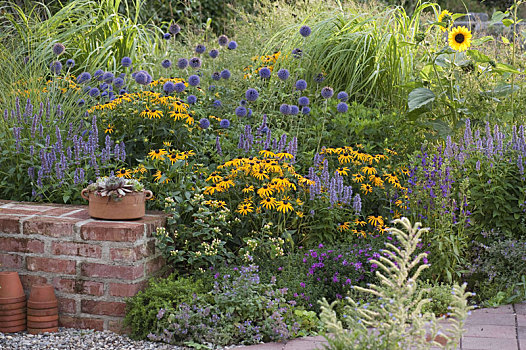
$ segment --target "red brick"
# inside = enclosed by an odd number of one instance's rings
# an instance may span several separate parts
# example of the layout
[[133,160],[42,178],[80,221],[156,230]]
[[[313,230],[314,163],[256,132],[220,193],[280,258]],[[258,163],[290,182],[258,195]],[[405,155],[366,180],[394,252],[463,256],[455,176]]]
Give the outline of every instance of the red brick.
[[14,252],[37,253],[44,253],[44,242],[34,239],[23,238],[9,237],[0,237],[0,251]]
[[134,280],[144,276],[144,268],[142,265],[136,266],[118,266],[102,264],[93,263],[89,263],[83,262],[81,268],[81,272],[83,276],[92,277],[113,278],[117,278],[125,280]]
[[69,328],[92,329],[102,331],[103,329],[104,321],[103,319],[84,317],[75,317],[60,315],[59,318],[59,326]]
[[21,209],[5,208],[0,208],[0,214],[22,215],[32,215],[39,214],[43,211],[37,210],[25,210]]
[[37,234],[44,235],[52,237],[68,237],[73,236],[74,232],[74,226],[76,222],[81,221],[77,219],[62,218],[46,217],[38,216],[24,221],[23,226],[23,230],[24,234]]
[[18,210],[33,211],[37,211],[41,213],[45,212],[49,210],[56,209],[56,207],[47,205],[40,205],[32,203],[24,202],[14,202],[7,208]]
[[22,256],[13,254],[4,253],[0,253],[0,267],[4,268],[13,269],[19,269],[23,268],[23,260]]
[[20,229],[19,224],[21,220],[25,218],[25,216],[15,215],[4,215],[0,214],[0,232],[3,233],[20,233]]
[[76,261],[49,258],[37,257],[27,257],[26,260],[27,269],[30,271],[43,271],[56,273],[69,274],[76,274]]
[[147,276],[154,274],[162,269],[166,264],[165,259],[161,256],[159,256],[145,263],[145,272]]
[[57,277],[53,280],[53,284],[56,290],[64,293],[81,294],[85,294],[98,296],[102,296],[104,292],[104,284],[100,282],[89,281],[70,279]]
[[111,296],[124,297],[131,297],[137,294],[141,290],[145,288],[147,284],[147,281],[142,281],[144,282],[130,284],[122,283],[109,283],[109,293]]
[[31,292],[30,291],[33,285],[40,284],[46,284],[48,281],[46,277],[35,275],[20,275],[20,278],[25,291]]
[[46,211],[43,215],[48,216],[52,216],[56,217],[58,216],[73,217],[68,214],[72,214],[76,212],[83,207],[68,206],[57,208],[50,210]]
[[108,325],[108,330],[119,334],[130,334],[131,332],[131,328],[127,326],[124,326],[123,321],[124,320],[109,320]]
[[81,300],[81,312],[91,314],[97,315],[120,316],[124,316],[126,308],[126,303],[122,302],[111,302],[91,300]]
[[155,243],[156,242],[152,241],[145,244],[142,244],[136,247],[132,248],[110,248],[110,259],[113,261],[125,261],[132,262],[137,261],[154,254],[155,250]]
[[68,255],[86,257],[96,258],[100,258],[102,250],[100,246],[96,245],[82,243],[62,242],[53,242],[52,247],[52,255]]
[[88,209],[83,209],[81,211],[65,215],[64,217],[68,217],[80,219],[84,220],[92,218],[91,217],[89,214]]
[[62,298],[58,297],[58,302],[59,314],[64,313],[71,314],[75,314],[76,312],[76,302],[74,299]]
[[135,222],[131,223],[117,222],[108,222],[94,221],[84,224],[81,228],[81,238],[85,240],[107,241],[122,242],[134,242],[144,236],[144,224]]
[[153,212],[154,215],[149,215],[144,217],[137,222],[139,222],[144,223],[146,227],[146,235],[147,237],[151,237],[153,233],[155,233],[157,227],[164,227],[166,223],[166,214],[165,214],[161,212]]

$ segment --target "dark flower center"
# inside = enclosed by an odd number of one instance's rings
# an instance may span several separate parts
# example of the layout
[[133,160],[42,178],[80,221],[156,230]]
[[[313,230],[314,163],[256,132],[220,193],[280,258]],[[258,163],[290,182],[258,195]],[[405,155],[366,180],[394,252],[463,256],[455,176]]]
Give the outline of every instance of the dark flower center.
[[465,38],[463,34],[459,33],[460,34],[455,35],[455,41],[460,44],[463,43]]

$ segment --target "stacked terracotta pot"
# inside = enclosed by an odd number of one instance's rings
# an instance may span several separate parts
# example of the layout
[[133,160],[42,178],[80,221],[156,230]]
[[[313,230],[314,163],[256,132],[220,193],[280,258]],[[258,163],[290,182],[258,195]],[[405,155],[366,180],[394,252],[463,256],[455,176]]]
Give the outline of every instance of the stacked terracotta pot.
[[37,334],[47,332],[58,332],[58,302],[54,292],[53,286],[46,284],[41,284],[39,285],[33,285],[27,305],[27,329],[30,334]]
[[5,333],[9,333],[22,331],[26,329],[26,298],[19,276],[17,272],[0,272],[0,332]]

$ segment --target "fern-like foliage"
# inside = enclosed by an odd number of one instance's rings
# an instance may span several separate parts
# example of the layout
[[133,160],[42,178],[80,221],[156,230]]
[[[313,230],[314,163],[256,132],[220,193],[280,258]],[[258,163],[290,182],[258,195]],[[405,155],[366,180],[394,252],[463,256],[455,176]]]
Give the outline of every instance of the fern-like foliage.
[[443,317],[437,319],[433,313],[422,311],[423,306],[431,300],[423,297],[424,290],[417,283],[420,273],[429,266],[421,262],[427,253],[414,254],[422,234],[428,230],[420,228],[421,224],[417,222],[413,227],[406,217],[393,222],[402,225],[405,231],[395,228],[390,230],[400,243],[400,249],[388,242],[383,256],[370,262],[378,265],[377,275],[380,281],[379,285],[371,284],[367,288],[355,287],[355,289],[375,298],[376,302],[361,304],[349,297],[344,308],[343,316],[345,328],[334,310],[336,302],[330,304],[325,300],[321,301],[322,309],[320,317],[326,328],[328,344],[327,349],[335,350],[352,349],[428,349],[433,346],[448,349],[455,349],[462,335],[464,322],[469,312],[473,307],[468,305],[467,300],[471,293],[465,291],[466,286],[454,285],[452,290],[453,298],[447,329],[440,330],[440,323]]

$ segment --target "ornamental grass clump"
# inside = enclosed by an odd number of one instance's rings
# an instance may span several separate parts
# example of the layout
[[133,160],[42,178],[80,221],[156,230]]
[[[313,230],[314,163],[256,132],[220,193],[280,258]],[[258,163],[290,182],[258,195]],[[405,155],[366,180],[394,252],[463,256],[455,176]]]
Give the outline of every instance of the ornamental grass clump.
[[[350,297],[343,310],[346,327],[339,321],[336,313],[333,309],[337,302],[330,304],[325,300],[321,301],[322,309],[320,317],[328,333],[326,337],[328,344],[327,349],[348,349],[352,343],[354,349],[429,349],[433,347],[456,349],[463,333],[464,322],[473,306],[468,306],[467,299],[473,294],[466,291],[466,284],[460,286],[456,283],[452,289],[453,300],[450,306],[449,325],[445,332],[440,332],[438,323],[443,317],[437,319],[433,313],[423,312],[423,307],[431,301],[423,297],[424,290],[419,287],[418,278],[429,265],[420,263],[427,255],[426,253],[414,254],[421,237],[429,229],[421,229],[418,222],[413,227],[407,218],[394,220],[394,224],[401,224],[407,233],[395,227],[390,230],[400,243],[401,249],[390,243],[386,243],[385,256],[370,261],[378,266],[377,276],[380,280],[380,284],[370,284],[368,288],[354,287],[354,289],[376,299],[374,302],[361,304]],[[375,327],[372,331],[367,327]]]

